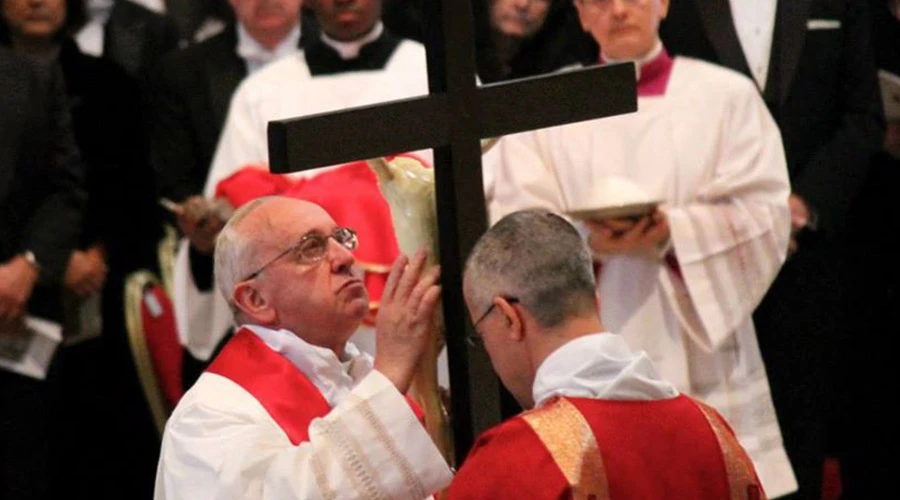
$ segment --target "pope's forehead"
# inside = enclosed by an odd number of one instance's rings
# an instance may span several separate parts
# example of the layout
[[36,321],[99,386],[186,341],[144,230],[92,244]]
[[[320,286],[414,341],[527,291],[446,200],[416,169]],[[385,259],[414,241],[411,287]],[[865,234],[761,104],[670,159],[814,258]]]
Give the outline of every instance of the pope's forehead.
[[316,204],[303,200],[287,198],[279,198],[266,201],[257,209],[247,221],[253,230],[260,230],[268,232],[293,234],[304,233],[315,230],[327,229],[335,225],[334,221],[326,211]]

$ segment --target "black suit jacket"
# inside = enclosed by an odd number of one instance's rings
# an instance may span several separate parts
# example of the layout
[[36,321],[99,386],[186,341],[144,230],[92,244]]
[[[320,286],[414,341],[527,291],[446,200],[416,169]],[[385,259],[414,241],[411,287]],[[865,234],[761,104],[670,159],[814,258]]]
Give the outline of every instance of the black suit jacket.
[[[866,3],[858,0],[792,0],[778,2],[769,74],[763,94],[783,137],[793,191],[805,199],[818,214],[820,226],[827,234],[839,234],[845,227],[851,204],[862,188],[871,158],[880,147],[883,130]],[[726,66],[752,77],[741,47],[727,0],[680,0],[671,2],[669,14],[660,29],[661,38],[671,52],[703,59]],[[808,30],[808,20],[839,21],[840,29]]]
[[27,249],[33,251],[41,265],[40,281],[46,283],[58,281],[63,273],[80,228],[81,212],[84,196],[82,189],[82,164],[72,137],[61,76],[55,66],[43,75],[27,61],[16,56],[6,48],[0,47],[0,262],[4,262]]
[[172,19],[127,0],[117,0],[104,27],[104,39],[103,56],[119,64],[132,76],[142,76],[157,65],[162,56],[178,47],[179,35],[177,26]]
[[232,25],[219,34],[205,41],[164,57],[152,81],[153,105],[153,124],[151,133],[153,165],[158,175],[160,194],[180,202],[188,196],[202,192],[220,134],[223,127],[232,95],[247,73],[246,63],[236,54],[237,34]]
[[154,265],[156,259],[155,244],[159,237],[159,225],[152,170],[149,163],[145,127],[142,120],[142,95],[137,81],[111,61],[83,54],[71,39],[65,39],[61,45],[59,59],[65,83],[74,136],[85,165],[85,186],[87,201],[79,244],[83,249],[101,241],[106,247],[110,267],[121,272]]

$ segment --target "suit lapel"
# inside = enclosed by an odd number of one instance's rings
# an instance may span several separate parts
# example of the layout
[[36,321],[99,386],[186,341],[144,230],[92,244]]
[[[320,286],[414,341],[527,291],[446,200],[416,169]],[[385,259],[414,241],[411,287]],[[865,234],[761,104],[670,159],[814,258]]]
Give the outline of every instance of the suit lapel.
[[217,46],[210,51],[205,73],[209,92],[211,109],[216,123],[221,126],[225,121],[232,96],[238,85],[247,75],[246,63],[235,53],[237,38],[233,26],[226,31],[227,35],[221,37]]
[[[728,0],[694,0],[698,10],[707,35],[717,54],[722,65],[732,68],[752,77],[750,70],[736,31]],[[778,3],[790,3],[791,0],[783,0]]]
[[[778,48],[777,54],[779,58],[778,65],[779,69],[777,82],[772,83],[777,86],[777,96],[779,104],[784,103],[787,99],[805,42],[807,29],[806,23],[808,18],[811,0],[778,0],[775,32],[775,36],[778,37],[777,44],[773,42]],[[777,55],[774,50],[773,55]]]

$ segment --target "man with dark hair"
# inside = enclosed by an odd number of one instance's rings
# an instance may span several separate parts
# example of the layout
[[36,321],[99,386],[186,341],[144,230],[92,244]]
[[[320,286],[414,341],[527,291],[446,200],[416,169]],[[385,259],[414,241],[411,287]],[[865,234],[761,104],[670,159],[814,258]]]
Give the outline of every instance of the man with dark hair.
[[659,377],[645,352],[633,352],[621,337],[607,331],[600,322],[591,254],[576,230],[560,216],[543,210],[512,212],[491,228],[476,244],[465,267],[464,296],[475,327],[475,342],[482,343],[504,385],[528,411],[482,434],[449,490],[449,499],[518,498],[663,498],[676,493],[683,498],[719,500],[739,491],[739,498],[760,498],[762,491],[752,463],[723,418],[713,409],[678,392],[671,384]]

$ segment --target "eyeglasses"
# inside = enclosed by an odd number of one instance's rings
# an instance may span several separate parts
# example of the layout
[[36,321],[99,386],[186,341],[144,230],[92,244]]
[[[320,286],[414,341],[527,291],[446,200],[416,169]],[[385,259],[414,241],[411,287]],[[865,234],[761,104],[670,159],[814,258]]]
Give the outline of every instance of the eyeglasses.
[[[467,342],[471,347],[478,348],[483,348],[483,340],[477,329],[478,325],[484,321],[496,307],[497,303],[493,302],[487,309],[473,324],[473,328],[472,329],[473,333],[467,336]],[[519,298],[513,297],[501,296],[508,304],[515,304],[520,302]]]
[[256,277],[272,264],[285,256],[290,255],[297,263],[310,264],[321,261],[327,253],[328,241],[331,237],[350,252],[358,248],[358,236],[354,230],[346,227],[339,227],[331,235],[325,235],[318,233],[313,233],[305,235],[296,243],[283,251],[241,281],[245,281]]

